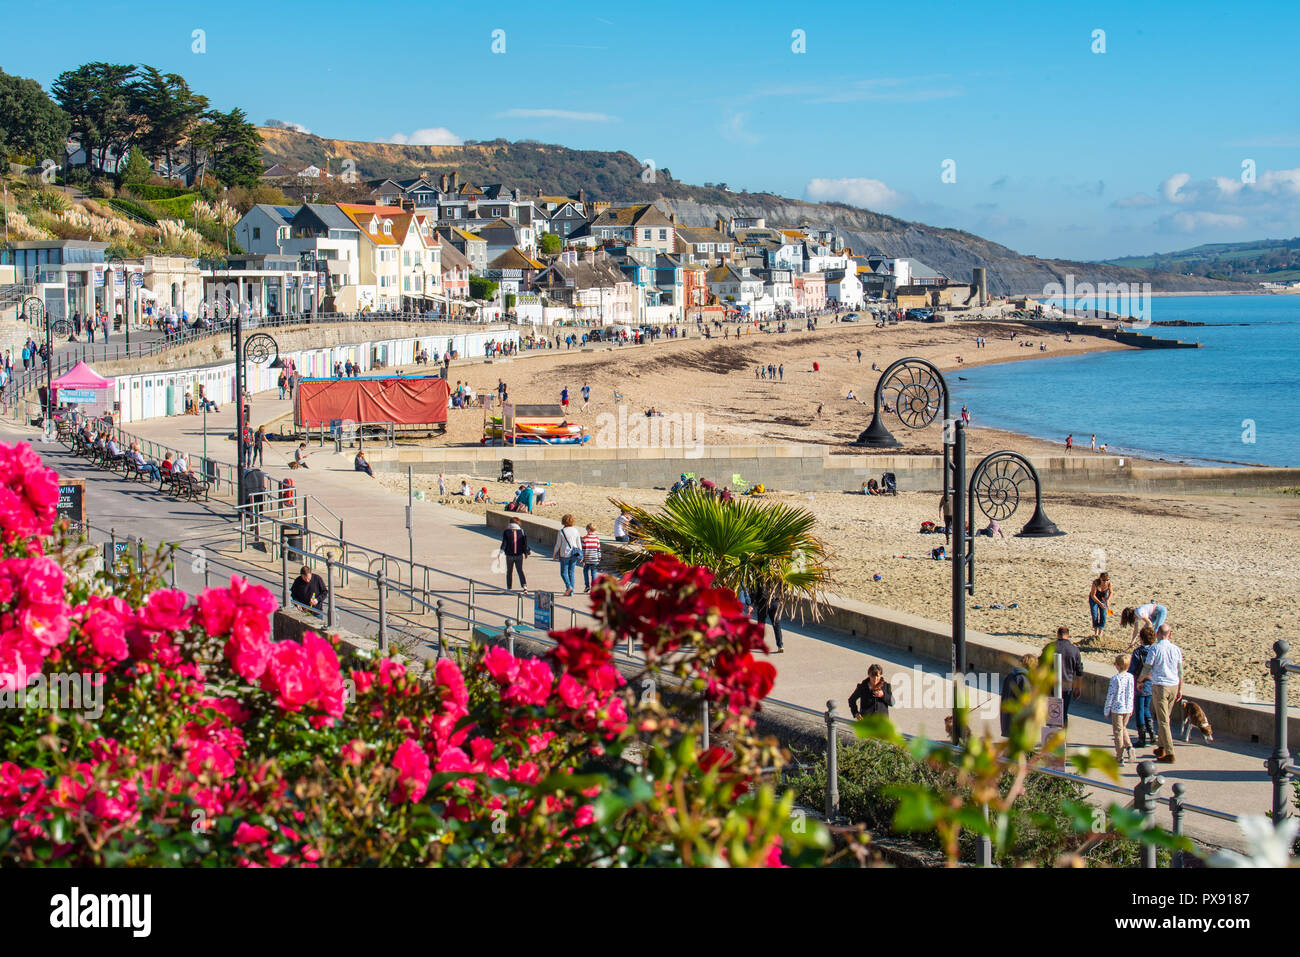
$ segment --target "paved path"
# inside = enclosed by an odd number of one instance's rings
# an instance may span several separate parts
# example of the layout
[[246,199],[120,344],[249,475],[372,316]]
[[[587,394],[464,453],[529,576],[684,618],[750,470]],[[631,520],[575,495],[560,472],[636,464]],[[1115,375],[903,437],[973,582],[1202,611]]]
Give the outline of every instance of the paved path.
[[[892,717],[903,732],[943,736],[944,705],[924,696],[939,686],[940,664],[818,626],[803,624],[785,628],[786,653],[774,659],[779,671],[773,698],[821,711],[834,698],[841,714],[847,713],[847,697],[872,662],[882,662],[899,698],[906,688],[911,704],[895,708]],[[313,452],[306,470],[289,471],[290,443],[269,444],[264,467],[275,478],[293,477],[300,496],[308,496],[312,530],[338,529],[335,515],[343,520],[345,538],[405,559],[409,548],[404,518],[405,496],[388,491],[352,467],[352,452],[336,455],[331,447]],[[62,473],[87,477],[92,524],[128,527],[148,540],[179,540],[185,548],[208,545],[228,560],[239,562],[237,527],[229,521],[229,505],[180,505],[158,497],[150,488],[99,473],[58,446],[36,446]],[[1195,732],[1193,742],[1177,746],[1178,764],[1160,767],[1167,787],[1181,780],[1189,803],[1237,813],[1263,814],[1271,805],[1271,784],[1263,768],[1267,744],[1221,741],[1207,747]],[[431,502],[416,502],[413,511],[414,560],[503,587],[504,571],[493,563],[499,537],[487,531],[480,516]],[[203,441],[200,419],[181,416],[132,424],[132,432],[197,454]],[[1110,747],[1110,728],[1096,707],[1084,705],[1071,717],[1070,744]],[[233,406],[208,416],[210,454],[219,460],[233,461]],[[1190,813],[1186,831],[1207,843],[1241,846],[1235,825]],[[531,587],[561,589],[557,564],[537,555],[525,563]],[[253,397],[253,424],[272,422],[290,409],[271,392]],[[279,589],[278,565],[263,561],[257,574]],[[483,601],[503,615],[517,614],[513,598]],[[405,598],[390,598],[389,607],[399,621],[407,606]],[[1134,766],[1123,770],[1121,783],[1129,788],[1137,782]],[[349,613],[358,634],[375,633]],[[455,590],[463,586],[448,579],[431,587]],[[555,620],[558,627],[569,625],[568,613],[560,609]],[[1168,827],[1168,811],[1161,809],[1157,820]],[[408,630],[428,629],[428,616]],[[996,703],[984,713],[996,724]],[[406,571],[395,568],[388,574],[405,579]],[[251,561],[257,553],[243,553]]]

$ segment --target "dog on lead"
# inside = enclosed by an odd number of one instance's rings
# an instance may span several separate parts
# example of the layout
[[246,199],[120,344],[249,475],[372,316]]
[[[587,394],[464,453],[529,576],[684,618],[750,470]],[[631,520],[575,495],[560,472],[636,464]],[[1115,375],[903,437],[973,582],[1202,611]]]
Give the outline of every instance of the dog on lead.
[[1188,743],[1193,728],[1199,730],[1207,743],[1213,743],[1213,732],[1212,727],[1202,707],[1190,699],[1183,699],[1181,703],[1182,709],[1182,729],[1184,741]]

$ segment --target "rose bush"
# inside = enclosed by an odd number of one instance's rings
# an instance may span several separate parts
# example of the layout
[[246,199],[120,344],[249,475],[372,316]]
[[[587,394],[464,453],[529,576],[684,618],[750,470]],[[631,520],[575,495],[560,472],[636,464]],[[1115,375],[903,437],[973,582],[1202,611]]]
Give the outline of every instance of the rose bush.
[[[747,619],[732,593],[714,586],[710,573],[661,556],[623,580],[602,579],[592,598],[597,627],[552,632],[556,644],[544,659],[520,658],[500,648],[472,649],[431,664],[360,655],[319,634],[277,643],[271,639],[272,594],[238,577],[193,598],[162,586],[158,564],[120,577],[66,573],[78,551],[53,532],[57,480],[25,446],[0,448],[0,706],[0,729],[7,746],[0,768],[0,862],[12,864],[286,866],[433,865],[767,865],[816,862],[828,842],[823,828],[792,819],[790,806],[758,774],[783,762],[773,742],[755,739],[752,720],[776,673],[764,660],[762,630]],[[654,696],[637,695],[614,663],[614,648],[630,637],[646,651],[649,673],[675,675],[681,696],[705,696],[720,706],[713,750],[698,752],[699,724],[677,718]],[[42,706],[30,697],[42,676],[84,675],[100,697],[101,713]]]

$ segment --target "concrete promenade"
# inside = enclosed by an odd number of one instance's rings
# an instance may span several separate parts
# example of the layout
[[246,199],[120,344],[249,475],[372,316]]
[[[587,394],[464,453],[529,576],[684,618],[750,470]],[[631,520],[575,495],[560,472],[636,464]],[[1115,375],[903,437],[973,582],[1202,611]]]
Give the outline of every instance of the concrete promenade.
[[[882,664],[900,702],[891,716],[902,731],[942,737],[945,705],[932,696],[947,665],[817,625],[793,624],[784,629],[786,653],[773,659],[779,671],[773,698],[821,711],[832,698],[840,714],[848,714],[847,698],[873,661]],[[153,489],[98,472],[57,445],[35,446],[62,475],[87,478],[92,523],[103,527],[115,522],[148,540],[179,541],[183,548],[205,547],[235,564],[246,562],[279,593],[279,563],[251,549],[239,555],[238,530],[228,504],[187,505],[157,495]],[[292,443],[267,444],[264,469],[278,480],[292,475],[300,496],[313,496],[312,514],[334,521],[324,508],[343,520],[346,539],[405,558],[408,545],[404,517],[405,499],[352,469],[352,451],[336,455],[330,446],[312,452],[307,470],[288,470]],[[1184,782],[1187,802],[1232,813],[1264,814],[1271,806],[1271,787],[1263,766],[1270,744],[1220,740],[1207,746],[1194,731],[1191,744],[1177,743],[1177,764],[1159,766],[1167,785],[1160,795],[1168,797],[1173,782]],[[487,531],[480,516],[431,502],[416,502],[413,511],[414,560],[503,588],[504,571],[494,559],[500,536]],[[197,454],[202,446],[201,417],[175,417],[134,424],[130,430],[143,437]],[[1096,707],[1078,703],[1070,725],[1070,745],[1110,747],[1110,728]],[[1186,832],[1206,843],[1237,847],[1241,844],[1234,824],[1191,813],[1186,818]],[[233,405],[208,416],[208,449],[213,458],[233,462]],[[542,548],[525,562],[530,587],[562,591],[557,565]],[[273,392],[253,397],[252,424],[272,423],[290,410]],[[0,428],[4,441],[38,438],[33,431],[6,426]],[[355,623],[338,623],[362,635],[375,633],[350,612]],[[1130,788],[1137,782],[1132,764],[1122,771],[1120,783]],[[389,608],[400,613],[408,606],[403,598],[390,598]],[[196,585],[187,571],[177,581],[182,588]],[[514,602],[498,601],[502,614],[512,614]],[[1156,820],[1168,827],[1168,811],[1162,807]],[[1105,804],[1117,798],[1128,804],[1122,795],[1099,795]],[[995,703],[983,713],[996,725]],[[557,627],[569,624],[563,610],[556,616]],[[910,696],[908,706],[901,707],[904,690]],[[313,530],[326,527],[313,519]]]

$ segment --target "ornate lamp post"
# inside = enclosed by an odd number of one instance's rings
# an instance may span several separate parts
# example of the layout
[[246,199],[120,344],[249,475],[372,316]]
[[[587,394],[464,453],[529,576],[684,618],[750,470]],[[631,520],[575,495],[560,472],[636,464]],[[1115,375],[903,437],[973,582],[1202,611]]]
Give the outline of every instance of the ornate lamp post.
[[952,476],[951,433],[946,425],[950,422],[950,392],[944,375],[933,363],[918,357],[907,357],[894,362],[881,373],[874,392],[872,421],[852,445],[869,448],[898,448],[902,445],[889,431],[883,420],[883,401],[887,393],[893,395],[892,412],[906,427],[917,430],[930,426],[941,413],[945,424],[945,439],[943,449],[943,500],[948,501],[956,484]]
[[964,706],[964,675],[967,669],[965,625],[966,594],[973,594],[974,570],[974,534],[966,528],[976,506],[988,517],[1002,521],[1014,515],[1022,498],[1021,489],[1032,481],[1035,495],[1035,512],[1017,536],[1024,537],[1050,537],[1064,535],[1047,517],[1042,507],[1041,484],[1037,471],[1024,455],[1006,449],[984,457],[967,478],[966,463],[967,439],[965,421],[950,418],[950,392],[943,374],[933,363],[915,356],[895,361],[882,372],[875,389],[872,420],[853,445],[870,448],[896,448],[902,446],[883,423],[887,395],[892,397],[892,412],[907,428],[924,429],[942,414],[944,423],[943,454],[943,496],[952,502],[952,662],[953,677],[958,693],[954,698],[952,741],[960,744],[961,726],[956,712],[958,704]]
[[45,364],[46,392],[42,416],[43,423],[48,426],[52,413],[53,405],[52,389],[53,369],[53,335],[67,336],[71,334],[73,324],[67,319],[50,320],[43,298],[35,296],[27,296],[23,301],[22,312],[28,323],[38,325],[44,322],[46,351]]
[[274,338],[266,333],[257,333],[244,342],[242,324],[242,308],[236,307],[233,314],[232,346],[235,360],[236,382],[236,437],[237,449],[236,486],[238,505],[244,504],[245,473],[248,465],[244,436],[248,424],[245,406],[245,361],[250,359],[257,364],[266,363],[274,352],[275,359],[272,365],[279,362],[278,344]]
[[121,268],[123,281],[123,303],[122,307],[123,325],[125,333],[125,342],[127,354],[129,357],[130,341],[129,337],[130,325],[130,308],[129,303],[131,278],[126,271],[124,260],[120,256],[114,255],[108,258],[107,262],[112,278],[113,299],[116,300],[116,281],[117,271]]

